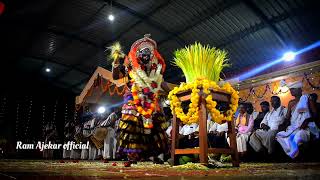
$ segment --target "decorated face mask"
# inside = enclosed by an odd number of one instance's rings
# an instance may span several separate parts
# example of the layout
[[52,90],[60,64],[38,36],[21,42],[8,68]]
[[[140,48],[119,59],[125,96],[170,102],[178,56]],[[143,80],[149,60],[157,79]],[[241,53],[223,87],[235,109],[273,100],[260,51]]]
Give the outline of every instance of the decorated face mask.
[[157,50],[157,45],[155,41],[150,38],[150,34],[146,34],[144,37],[134,42],[132,45],[126,61],[128,64],[130,63],[133,69],[140,69],[142,65],[146,65],[151,62],[157,65],[157,64],[161,64],[162,66],[161,73],[163,73],[165,69],[165,62]]
[[139,49],[138,59],[144,64],[150,63],[148,62],[150,61],[152,57],[152,53],[150,49],[148,48],[144,48],[140,50]]

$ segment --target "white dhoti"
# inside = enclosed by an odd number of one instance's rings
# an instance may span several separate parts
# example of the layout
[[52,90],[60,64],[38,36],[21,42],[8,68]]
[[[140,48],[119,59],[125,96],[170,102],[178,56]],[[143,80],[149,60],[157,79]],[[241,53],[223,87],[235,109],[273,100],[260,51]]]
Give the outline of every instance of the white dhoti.
[[48,159],[53,159],[53,156],[54,150],[50,149],[45,149],[47,150],[43,150],[43,158]]
[[89,153],[88,151],[89,155],[88,159],[89,157],[89,160],[95,160],[97,158],[98,154],[98,149],[92,144],[90,144],[89,147]]
[[[249,137],[250,133],[246,133],[244,134],[237,134],[236,138],[237,144],[237,149],[239,153],[246,152],[247,150],[247,144]],[[227,140],[230,147],[230,142],[229,138]]]
[[261,129],[259,129],[250,136],[249,144],[250,144],[253,149],[257,152],[259,152],[263,150],[263,148],[266,148],[269,154],[273,153],[274,152],[275,142],[275,137],[278,131],[276,130],[270,130],[266,131]]
[[89,157],[89,150],[91,145],[89,145],[89,149],[82,149],[81,152],[81,156],[80,156],[82,160],[87,160]]
[[76,149],[72,149],[70,154],[70,158],[73,159],[80,159],[81,157],[81,150]]
[[310,139],[310,133],[309,129],[304,130],[302,129],[296,129],[290,133],[287,131],[283,131],[279,132],[276,136],[277,141],[279,142],[286,154],[292,158],[294,158],[298,156],[299,152],[299,145],[301,145],[301,144],[309,141]]
[[[81,152],[81,159],[88,159],[93,160],[95,159],[97,154],[97,150],[94,145],[90,142],[89,145],[89,149],[82,149]],[[92,119],[88,121],[83,124],[83,137],[89,138],[92,134],[93,130],[94,130],[96,121],[94,117],[93,119]]]
[[247,145],[248,139],[250,134],[248,133],[244,134],[237,134],[236,141],[237,139],[237,148],[238,152],[246,152],[247,150]]
[[[54,157],[54,149],[44,149],[42,152],[43,158],[46,159],[53,159]],[[53,144],[56,142],[48,140],[49,138],[45,140],[45,144],[51,143]],[[48,137],[50,137],[54,136],[51,134],[52,135]]]
[[63,149],[63,159],[69,159],[71,155],[71,150]]
[[87,160],[89,156],[89,150],[87,149],[82,149],[81,152],[81,159],[83,160]]
[[[290,120],[290,126],[287,127],[286,131],[282,131],[278,133],[277,132],[276,138],[278,142],[279,142],[286,154],[292,158],[296,158],[299,153],[299,146],[303,143],[308,142],[310,139],[310,132],[309,128],[305,129],[300,129],[304,121],[311,117],[311,116],[308,104],[308,95],[302,95],[299,100],[299,101],[296,105],[296,106],[292,112]],[[309,122],[309,126],[311,125]]]
[[104,145],[103,158],[106,159],[115,159],[116,153],[116,145],[117,141],[115,135],[115,130],[113,128],[109,127],[108,128],[108,133],[105,139],[104,140]]

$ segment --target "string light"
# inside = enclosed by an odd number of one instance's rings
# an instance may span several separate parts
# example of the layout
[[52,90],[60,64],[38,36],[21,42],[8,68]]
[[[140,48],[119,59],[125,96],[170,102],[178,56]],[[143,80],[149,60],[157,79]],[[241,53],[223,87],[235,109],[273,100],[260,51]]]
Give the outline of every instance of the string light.
[[[271,88],[269,84],[267,84],[266,86],[265,84],[265,89],[263,93],[259,95],[256,92],[254,87],[251,87],[248,94],[244,97],[240,98],[242,100],[240,101],[246,102],[250,98],[254,99],[256,96],[259,100],[260,99],[264,98],[266,93],[269,92],[273,95],[283,95],[289,92],[289,89],[285,86],[279,88],[279,91],[272,91]],[[314,74],[313,77],[309,78],[307,73],[305,73],[303,79],[302,77],[302,81],[305,80],[312,89],[313,91],[318,90],[320,89],[320,86],[318,85],[314,85],[310,80],[310,79],[314,80]],[[308,74],[311,75],[311,73]],[[312,70],[311,68],[310,71]],[[280,85],[281,87],[281,84]]]
[[42,107],[42,130],[44,133],[45,129],[45,115],[46,107],[44,104]]
[[16,139],[20,138],[19,137],[19,133],[18,128],[19,130],[19,123],[18,125],[19,121],[19,114],[20,110],[19,112],[20,108],[20,104],[18,101],[16,111]]
[[30,97],[29,102],[28,110],[27,119],[25,127],[25,138],[26,138],[30,137],[28,135],[30,122],[32,109],[32,97]]
[[53,114],[53,121],[52,123],[53,125],[54,130],[56,126],[56,114],[58,101],[56,101],[54,107],[54,114],[53,112],[54,116]]

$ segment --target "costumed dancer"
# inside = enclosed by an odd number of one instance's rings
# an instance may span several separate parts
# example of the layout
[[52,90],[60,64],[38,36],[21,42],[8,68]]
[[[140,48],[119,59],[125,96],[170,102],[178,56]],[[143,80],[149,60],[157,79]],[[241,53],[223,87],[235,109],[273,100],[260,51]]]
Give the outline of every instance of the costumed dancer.
[[151,35],[145,35],[144,38],[138,40],[132,45],[128,56],[126,56],[122,53],[120,45],[116,44],[111,48],[113,61],[113,78],[117,79],[129,77],[128,88],[124,96],[125,102],[122,108],[122,117],[119,122],[118,137],[117,145],[119,154],[123,154],[127,155],[129,161],[135,162],[139,160],[146,159],[150,157],[155,157],[154,161],[159,162],[158,155],[164,152],[167,147],[165,131],[162,124],[165,123],[165,118],[163,113],[161,112],[158,101],[158,93],[161,87],[166,90],[168,89],[163,82],[163,75],[165,68],[165,62],[157,50],[157,43],[149,37]]

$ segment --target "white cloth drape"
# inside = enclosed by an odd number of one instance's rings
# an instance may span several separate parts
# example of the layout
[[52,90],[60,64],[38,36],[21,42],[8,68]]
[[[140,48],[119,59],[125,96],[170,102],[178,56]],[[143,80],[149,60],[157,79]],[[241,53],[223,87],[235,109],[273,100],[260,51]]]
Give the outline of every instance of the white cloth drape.
[[282,131],[278,133],[277,132],[276,138],[278,142],[279,142],[286,154],[292,158],[295,158],[299,153],[299,145],[303,143],[308,142],[310,139],[310,132],[309,128],[305,129],[300,129],[300,128],[302,124],[306,119],[311,117],[310,110],[308,104],[308,95],[305,95],[301,96],[299,101],[296,106],[292,112],[290,122],[290,126],[287,127],[286,131]]
[[116,134],[114,128],[110,127],[108,127],[108,133],[105,139],[104,138],[104,143],[103,158],[106,159],[115,159],[116,153],[116,145],[117,141],[115,136]]

